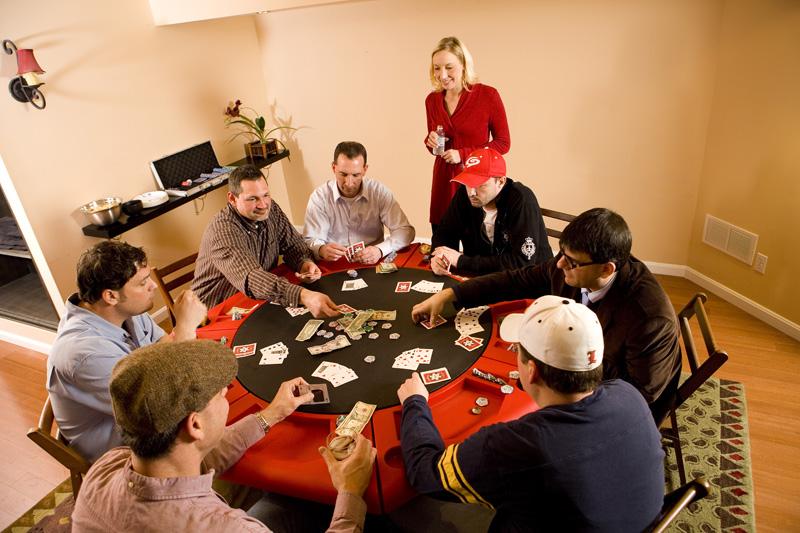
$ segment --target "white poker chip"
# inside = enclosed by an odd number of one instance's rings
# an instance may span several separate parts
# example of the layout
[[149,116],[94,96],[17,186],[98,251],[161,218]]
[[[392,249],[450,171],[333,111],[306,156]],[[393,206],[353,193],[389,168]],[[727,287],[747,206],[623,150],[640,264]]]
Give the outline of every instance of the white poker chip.
[[519,371],[515,370],[511,370],[508,375],[509,379],[519,379]]
[[377,325],[377,321],[370,321],[366,323],[368,324],[367,325],[371,327],[375,327]]
[[480,407],[473,407],[470,412],[474,415],[478,415],[481,414],[482,411]]
[[337,324],[335,327],[335,328],[337,331],[341,331],[345,329],[343,325]]
[[400,338],[400,334],[398,333],[391,333],[389,336],[390,339],[395,340]]
[[361,340],[362,336],[361,334],[356,334],[351,337],[352,340]]
[[326,332],[324,335],[325,338],[329,339],[333,337],[334,335],[334,333],[332,332]]
[[392,328],[392,324],[387,322],[388,323],[383,323],[381,326],[382,329],[390,329]]
[[377,358],[373,355],[367,355],[364,359],[365,362],[368,363],[373,363],[376,359]]
[[481,397],[476,398],[475,403],[477,406],[482,407],[486,407],[489,403],[488,399],[485,397],[479,396]]
[[509,394],[513,393],[514,389],[511,385],[502,385],[500,389],[503,394]]
[[328,326],[331,328],[335,328],[339,325],[338,322],[334,321],[332,321],[328,323]]
[[373,340],[379,338],[379,334],[373,332],[368,335],[368,338]]
[[317,337],[318,336],[323,336],[327,333],[326,330],[322,329],[321,329],[316,332]]

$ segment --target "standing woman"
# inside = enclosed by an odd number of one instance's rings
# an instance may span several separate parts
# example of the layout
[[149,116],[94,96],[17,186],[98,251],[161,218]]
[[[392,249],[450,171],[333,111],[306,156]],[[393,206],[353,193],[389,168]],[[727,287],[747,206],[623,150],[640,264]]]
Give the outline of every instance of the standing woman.
[[[504,105],[497,90],[492,87],[478,83],[470,53],[457,37],[445,37],[439,41],[431,56],[430,77],[434,89],[425,100],[428,132],[425,143],[429,151],[436,156],[434,164],[431,192],[430,221],[435,231],[459,185],[449,181],[462,170],[464,161],[473,150],[487,146],[503,154],[508,153],[510,146],[510,137]],[[437,156],[437,126],[442,126],[446,142],[443,153]]]

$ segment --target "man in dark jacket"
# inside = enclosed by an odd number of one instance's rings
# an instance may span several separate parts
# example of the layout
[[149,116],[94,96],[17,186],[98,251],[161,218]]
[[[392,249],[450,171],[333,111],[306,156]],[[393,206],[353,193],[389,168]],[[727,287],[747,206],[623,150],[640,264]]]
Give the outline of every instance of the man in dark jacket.
[[[438,275],[448,272],[448,266],[473,273],[487,273],[523,267],[532,264],[538,264],[550,259],[552,255],[540,209],[535,195],[528,187],[507,177],[505,161],[499,153],[489,148],[482,148],[471,153],[465,162],[465,169],[451,181],[464,184],[452,199],[447,211],[432,238],[432,252],[431,269]],[[463,246],[463,253],[459,252],[459,241]]]
[[548,294],[563,296],[584,303],[596,312],[602,326],[605,340],[604,379],[620,378],[634,385],[644,397],[657,421],[662,417],[677,387],[681,364],[681,356],[675,312],[668,298],[656,279],[644,264],[630,254],[632,238],[629,228],[621,216],[605,208],[595,208],[581,214],[564,229],[560,241],[560,253],[546,263],[474,278],[451,289],[447,289],[416,305],[412,310],[412,318],[417,321],[440,314],[448,302],[454,301],[458,307],[469,307],[497,302],[539,297]]
[[436,427],[427,402],[428,391],[416,372],[397,391],[403,407],[401,423],[401,446],[407,477],[414,490],[438,499],[482,505],[496,510],[489,532],[548,531],[642,532],[658,515],[663,499],[663,454],[658,431],[642,397],[631,385],[619,379],[602,381],[603,333],[597,317],[592,311],[570,299],[552,295],[540,297],[525,313],[507,316],[499,331],[504,340],[517,343],[518,388],[513,394],[528,394],[540,408],[515,420],[485,426],[465,440],[445,445]]

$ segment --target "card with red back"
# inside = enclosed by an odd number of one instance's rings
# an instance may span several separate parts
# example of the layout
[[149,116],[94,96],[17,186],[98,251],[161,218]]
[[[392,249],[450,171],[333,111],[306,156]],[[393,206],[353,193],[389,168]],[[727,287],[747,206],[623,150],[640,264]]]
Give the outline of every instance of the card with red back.
[[447,368],[443,367],[441,368],[425,371],[420,374],[422,380],[425,385],[429,385],[445,381],[452,379]]
[[233,347],[233,352],[236,357],[244,357],[254,355],[256,351],[256,343],[251,343],[244,345],[238,345]]
[[438,326],[447,322],[448,321],[439,315],[436,316],[427,321],[419,322],[427,329],[432,329]]
[[483,339],[477,338],[470,336],[464,336],[455,341],[455,344],[465,349],[470,352],[481,347],[483,344]]
[[402,281],[397,283],[395,290],[396,293],[406,293],[410,292],[412,284],[412,282],[410,281]]
[[341,313],[346,314],[351,313],[355,313],[357,310],[346,304],[341,304],[337,306],[337,308]]

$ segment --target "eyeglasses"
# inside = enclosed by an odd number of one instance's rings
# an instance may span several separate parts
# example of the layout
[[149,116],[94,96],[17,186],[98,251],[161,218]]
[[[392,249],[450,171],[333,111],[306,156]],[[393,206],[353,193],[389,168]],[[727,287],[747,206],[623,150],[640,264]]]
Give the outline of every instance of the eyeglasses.
[[580,262],[573,258],[567,255],[562,248],[559,252],[557,258],[563,258],[567,266],[566,270],[570,270],[581,267],[593,265],[599,265],[606,264],[603,262],[598,262],[592,261],[584,262]]

